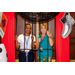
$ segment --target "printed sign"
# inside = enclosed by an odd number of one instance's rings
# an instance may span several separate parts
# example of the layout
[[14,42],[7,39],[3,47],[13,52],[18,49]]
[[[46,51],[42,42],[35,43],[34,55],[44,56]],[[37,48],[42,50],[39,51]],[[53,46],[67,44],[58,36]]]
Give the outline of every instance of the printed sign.
[[0,36],[3,38],[6,28],[7,20],[6,16],[1,12],[0,13]]

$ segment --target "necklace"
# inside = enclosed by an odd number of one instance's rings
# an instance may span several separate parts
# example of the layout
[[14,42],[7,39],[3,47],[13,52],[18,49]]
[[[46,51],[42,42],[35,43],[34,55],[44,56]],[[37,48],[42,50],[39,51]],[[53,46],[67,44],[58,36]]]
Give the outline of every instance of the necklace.
[[28,47],[28,42],[30,37],[29,35],[27,40],[25,36],[25,39],[26,43],[26,47]]

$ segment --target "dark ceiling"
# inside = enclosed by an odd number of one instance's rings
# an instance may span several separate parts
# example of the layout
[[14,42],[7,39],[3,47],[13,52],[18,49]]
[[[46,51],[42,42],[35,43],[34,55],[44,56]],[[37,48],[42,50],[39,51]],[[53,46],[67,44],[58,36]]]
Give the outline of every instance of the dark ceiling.
[[24,18],[30,21],[36,22],[38,21],[42,22],[40,21],[46,21],[51,19],[60,13],[58,12],[16,12],[19,14]]

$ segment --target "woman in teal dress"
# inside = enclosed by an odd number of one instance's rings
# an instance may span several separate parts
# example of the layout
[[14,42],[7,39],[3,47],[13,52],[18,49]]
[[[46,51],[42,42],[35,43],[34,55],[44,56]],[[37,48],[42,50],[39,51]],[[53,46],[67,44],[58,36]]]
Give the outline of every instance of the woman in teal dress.
[[[37,46],[36,46],[38,50],[38,61],[43,62],[47,62],[47,58],[48,58],[48,62],[51,62],[52,58],[52,47],[54,43],[52,36],[48,30],[47,32],[47,24],[42,24],[40,27],[40,35],[38,35],[38,39]],[[47,51],[48,48],[48,53]],[[48,37],[48,41],[47,39]],[[47,44],[47,42],[48,42],[48,43]],[[43,49],[44,49],[44,50],[43,51]],[[40,53],[39,54],[39,52],[40,52]],[[40,58],[39,59],[39,57],[40,57]]]

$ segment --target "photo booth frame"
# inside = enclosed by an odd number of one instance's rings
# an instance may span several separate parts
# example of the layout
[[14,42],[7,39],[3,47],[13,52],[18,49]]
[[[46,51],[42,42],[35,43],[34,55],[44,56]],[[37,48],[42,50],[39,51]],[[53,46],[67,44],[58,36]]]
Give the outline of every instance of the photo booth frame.
[[[55,28],[54,26],[55,32],[54,31],[55,38],[54,39],[55,49],[48,49],[48,45],[47,46],[47,49],[43,49],[43,50],[47,50],[47,63],[48,61],[48,50],[53,50],[51,51],[55,50],[55,62],[56,60],[56,17],[55,16],[59,13],[56,13],[56,14],[52,16],[49,18],[48,14],[46,15],[47,17],[46,18],[48,19],[44,20],[43,21],[43,17],[41,20],[36,19],[36,20],[39,24],[39,28],[41,24],[42,21],[42,24],[45,20],[47,23],[48,28],[49,27],[49,23],[48,23],[50,19],[52,19],[54,16],[55,20]],[[26,20],[28,20],[30,18],[26,16],[28,15],[25,14],[29,13],[29,12],[25,12],[24,14],[20,12],[16,12],[15,15],[15,37],[17,34],[17,14],[18,14],[22,17],[24,18],[24,37],[25,35],[25,30]],[[32,13],[30,12],[32,15],[32,19],[31,17],[32,20],[30,20],[32,23],[32,30],[31,28],[32,32],[32,36],[33,34],[33,24],[35,21],[33,18],[34,13]],[[21,50],[25,50],[25,38],[24,40],[24,49],[18,49]],[[16,40],[15,43],[15,54],[17,49],[18,50],[17,48],[16,50]],[[39,17],[40,19],[40,15],[43,13],[38,13],[40,14],[37,13]],[[40,57],[40,48],[39,50],[39,59]],[[37,49],[33,49],[32,47],[32,50],[36,50],[37,52]],[[48,44],[48,38],[47,39],[47,44]],[[28,50],[29,50],[29,49],[28,48]],[[24,57],[25,57],[25,56],[24,55]],[[31,56],[31,58],[32,58],[32,57]],[[40,59],[39,60],[40,62]]]

